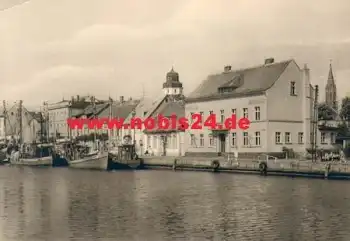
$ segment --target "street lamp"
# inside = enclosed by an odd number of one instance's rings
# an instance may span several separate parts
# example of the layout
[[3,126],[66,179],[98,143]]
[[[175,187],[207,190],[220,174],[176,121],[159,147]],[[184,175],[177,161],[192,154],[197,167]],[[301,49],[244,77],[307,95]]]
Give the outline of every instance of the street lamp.
[[143,153],[143,143],[142,139],[139,140],[140,150],[140,155],[144,154]]

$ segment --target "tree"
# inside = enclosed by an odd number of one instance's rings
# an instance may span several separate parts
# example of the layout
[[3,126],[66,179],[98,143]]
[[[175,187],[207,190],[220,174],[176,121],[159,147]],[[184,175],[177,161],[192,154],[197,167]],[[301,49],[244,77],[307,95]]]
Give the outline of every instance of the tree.
[[346,123],[342,122],[344,123],[339,124],[338,127],[337,136],[340,137],[346,137],[350,136],[350,132],[348,126],[347,127]]
[[334,112],[331,107],[330,107],[324,103],[320,103],[318,106],[318,119],[321,120],[333,120],[334,118]]
[[345,121],[350,121],[350,98],[348,97],[346,97],[342,99],[341,109],[340,114],[341,119]]

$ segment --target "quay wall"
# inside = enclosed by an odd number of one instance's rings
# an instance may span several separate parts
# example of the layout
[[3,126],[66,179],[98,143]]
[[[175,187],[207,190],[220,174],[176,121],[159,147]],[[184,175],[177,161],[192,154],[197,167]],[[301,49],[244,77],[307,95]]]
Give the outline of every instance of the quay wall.
[[[331,163],[330,165],[326,165],[326,163],[315,163],[308,161],[297,161],[292,159],[270,160],[266,162],[267,165],[265,173],[261,168],[260,161],[256,160],[240,159],[242,160],[229,160],[223,157],[143,157],[143,165],[145,169],[172,169],[174,170],[207,171],[221,172],[258,174],[266,176],[279,176],[302,177],[309,177],[331,179],[350,179],[350,165],[342,163]],[[213,161],[220,164],[215,167]]]

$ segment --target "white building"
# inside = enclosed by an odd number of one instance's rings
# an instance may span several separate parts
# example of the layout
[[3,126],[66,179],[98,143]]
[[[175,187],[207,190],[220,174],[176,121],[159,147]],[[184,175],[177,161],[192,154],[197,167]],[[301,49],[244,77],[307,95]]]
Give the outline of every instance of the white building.
[[77,96],[75,99],[73,96],[71,100],[63,100],[59,102],[47,104],[48,125],[46,128],[48,129],[49,137],[62,138],[67,138],[71,135],[71,131],[68,127],[67,123],[67,119],[78,114],[82,112],[85,107],[91,103],[89,97],[83,97]]
[[[90,104],[80,113],[72,117],[86,119],[97,118],[101,119],[106,118],[119,118],[126,119],[139,103],[139,100],[134,100],[130,99],[125,102],[122,95],[119,102],[113,101],[103,103],[99,103],[94,105]],[[82,130],[76,129],[72,130],[72,137],[74,138],[78,136],[87,136],[94,133],[101,134],[106,134],[111,141],[117,144],[121,143],[122,137],[122,131],[115,128],[109,130],[106,122],[102,127],[102,129],[89,129],[86,124]]]
[[[43,119],[41,113],[37,112],[29,111],[22,105],[22,110],[20,110],[20,104],[16,103],[11,107],[6,110],[4,115],[5,117],[5,123],[4,121],[6,138],[9,139],[13,137],[17,139],[22,136],[22,142],[26,143],[41,142],[41,135],[43,127]],[[21,126],[21,121],[22,123],[22,129]]]
[[[183,87],[182,83],[179,80],[179,74],[172,69],[166,75],[166,80],[163,86],[163,94],[154,100],[150,99],[142,99],[140,103],[136,106],[134,110],[128,117],[125,123],[130,124],[133,116],[141,118],[143,120],[150,117],[155,119],[160,114],[166,117],[170,117],[171,114],[175,114],[178,116],[184,116]],[[147,150],[155,155],[177,156],[184,155],[185,151],[184,140],[184,131],[176,129],[162,130],[145,130],[145,128],[139,129],[129,129],[122,129],[122,137],[130,136],[136,145],[136,150],[141,156]]]
[[5,116],[4,114],[0,114],[0,140],[4,140],[6,137],[5,122]]
[[204,119],[211,114],[216,114],[218,123],[235,113],[238,118],[246,117],[251,121],[250,128],[246,130],[224,130],[217,131],[206,128],[199,130],[188,130],[186,134],[186,155],[204,155],[222,153],[238,152],[240,156],[253,156],[263,153],[278,156],[282,155],[284,148],[292,149],[295,153],[305,153],[306,148],[310,148],[311,138],[311,130],[313,111],[313,88],[310,83],[309,70],[306,65],[301,69],[294,60],[289,60],[275,63],[273,58],[265,60],[264,64],[259,66],[236,70],[231,70],[231,66],[226,66],[223,72],[208,76],[194,92],[190,94],[186,100],[185,113],[189,119],[192,113],[203,114]]

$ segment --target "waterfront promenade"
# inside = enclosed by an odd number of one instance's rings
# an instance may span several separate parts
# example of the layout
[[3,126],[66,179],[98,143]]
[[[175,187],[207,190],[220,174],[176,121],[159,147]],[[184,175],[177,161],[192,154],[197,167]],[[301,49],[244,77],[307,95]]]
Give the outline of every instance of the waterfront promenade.
[[305,160],[301,161],[294,159],[271,159],[267,160],[263,158],[259,159],[240,159],[236,160],[225,157],[162,157],[148,156],[146,157],[142,157],[145,167],[152,169],[168,169],[181,170],[202,171],[206,171],[210,170],[219,172],[250,173],[263,174],[260,163],[265,161],[266,165],[266,171],[264,175],[293,176],[294,177],[300,176],[336,179],[350,179],[350,164],[346,162],[313,162],[310,160]]

